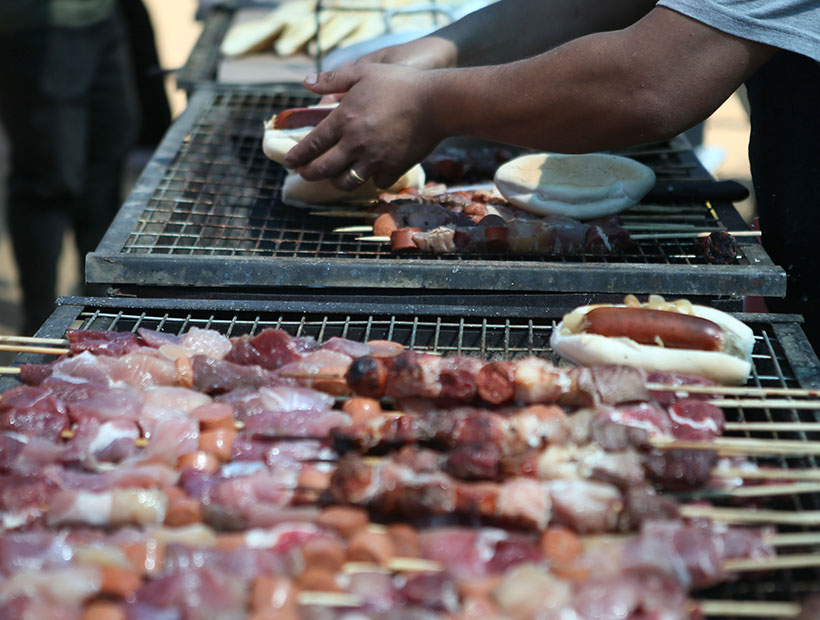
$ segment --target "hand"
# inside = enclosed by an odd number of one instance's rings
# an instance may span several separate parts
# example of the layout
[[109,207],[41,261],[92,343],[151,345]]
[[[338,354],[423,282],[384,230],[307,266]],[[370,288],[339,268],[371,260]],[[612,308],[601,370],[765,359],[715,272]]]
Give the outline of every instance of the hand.
[[[346,64],[342,68],[364,64],[398,64],[424,70],[453,67],[456,65],[457,49],[454,44],[443,38],[435,36],[427,36],[402,44],[389,46],[364,55],[352,62]],[[345,92],[325,94],[320,100],[320,104],[327,104],[339,102],[345,97]]]
[[427,102],[431,92],[429,73],[397,65],[359,64],[308,78],[305,82],[307,88],[319,94],[346,92],[339,106],[289,152],[284,164],[310,181],[330,178],[335,186],[344,190],[353,190],[365,179],[372,178],[377,186],[384,188],[391,185],[414,164],[422,160],[444,136],[438,134],[436,124],[429,119]]
[[457,57],[457,48],[453,42],[439,36],[427,36],[402,44],[389,46],[360,57],[355,64],[399,64],[425,70],[456,67]]

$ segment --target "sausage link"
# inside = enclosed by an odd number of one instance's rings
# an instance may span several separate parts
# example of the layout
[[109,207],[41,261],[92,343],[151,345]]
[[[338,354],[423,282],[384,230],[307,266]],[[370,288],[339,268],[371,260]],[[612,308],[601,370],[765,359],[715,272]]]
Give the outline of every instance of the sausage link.
[[401,222],[397,221],[397,217],[391,213],[383,213],[373,222],[373,234],[377,236],[389,236],[396,230],[402,227]]
[[644,308],[618,307],[595,308],[584,315],[582,326],[586,332],[611,337],[625,337],[646,345],[660,345],[671,348],[700,350],[705,351],[722,351],[724,344],[723,330],[715,323],[700,317],[664,310],[655,310]]
[[392,231],[390,237],[392,251],[397,252],[418,250],[419,247],[414,238],[415,233],[422,231],[418,228],[406,227]]
[[365,356],[354,359],[346,373],[345,378],[351,389],[358,395],[379,398],[383,396],[387,379],[387,369],[382,361],[371,356]]
[[285,110],[279,113],[274,117],[273,124],[273,129],[290,129],[316,125],[331,113],[335,109],[332,107],[305,107],[301,108],[294,108]]
[[514,374],[509,362],[489,362],[481,368],[476,378],[477,388],[478,393],[481,398],[491,404],[501,404],[510,401],[514,395]]

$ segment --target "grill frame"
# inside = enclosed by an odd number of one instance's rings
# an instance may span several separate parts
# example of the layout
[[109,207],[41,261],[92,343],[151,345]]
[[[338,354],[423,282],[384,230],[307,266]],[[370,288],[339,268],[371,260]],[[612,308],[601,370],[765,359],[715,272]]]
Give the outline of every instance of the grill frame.
[[237,1],[227,2],[223,0],[220,4],[210,7],[201,21],[202,29],[184,64],[176,73],[176,82],[178,87],[190,94],[203,84],[215,82],[220,55],[219,51],[221,43],[229,29],[236,9]]
[[[120,286],[197,287],[216,289],[300,287],[366,287],[553,292],[649,293],[716,296],[727,295],[785,295],[785,272],[771,261],[758,242],[739,237],[743,264],[718,265],[704,264],[703,259],[673,261],[677,253],[691,253],[691,244],[642,241],[631,255],[566,259],[498,256],[438,256],[394,257],[388,250],[353,242],[350,237],[332,233],[333,228],[362,220],[334,219],[331,223],[285,206],[277,200],[283,169],[260,153],[261,127],[256,135],[254,114],[259,121],[275,109],[262,102],[267,98],[284,106],[310,104],[314,97],[297,85],[281,84],[265,86],[211,85],[195,92],[182,116],[171,127],[95,252],[87,255],[86,280],[90,283]],[[731,203],[682,205],[711,225],[740,230],[747,228]],[[698,174],[702,171],[691,150],[673,148],[672,174]],[[200,242],[207,230],[217,231],[215,246]],[[221,101],[250,101],[251,112]],[[203,150],[212,161],[196,161]]]
[[[455,329],[462,344],[464,329],[481,331],[481,342],[498,353],[517,339],[522,330],[534,331],[538,350],[546,346],[552,323],[568,308],[522,304],[487,309],[465,301],[461,304],[418,304],[409,299],[398,299],[385,303],[364,304],[355,301],[277,300],[200,300],[66,297],[58,299],[55,311],[38,332],[40,337],[62,337],[67,327],[120,330],[128,324],[132,330],[138,325],[178,334],[193,325],[214,328],[226,333],[225,325],[236,326],[233,335],[278,326],[298,335],[317,335],[316,329],[323,330],[322,340],[334,335],[344,335],[333,322],[334,317],[351,325],[358,323],[358,331],[370,324],[369,338],[391,337],[408,344],[408,336],[415,335],[418,350],[438,350],[444,354],[460,352],[444,341]],[[756,336],[754,385],[782,384],[789,387],[820,388],[820,362],[800,328],[801,318],[796,315],[738,314],[739,318],[753,325]],[[742,579],[694,594],[697,599],[776,600],[796,600],[819,589],[820,569],[780,570],[757,576],[744,574]],[[772,410],[752,415],[726,408],[728,419],[771,420],[818,420],[820,416],[816,412]],[[768,507],[794,511],[820,509],[820,493],[780,498],[766,503]],[[820,467],[820,457],[776,458],[766,460],[775,466],[790,468]],[[772,436],[783,439],[819,439],[819,433],[749,433],[748,436]],[[45,356],[26,354],[15,360],[37,363],[50,361]],[[16,378],[0,378],[0,392],[18,384]],[[808,528],[780,526],[779,531],[804,531]],[[461,354],[482,353],[462,345]],[[813,551],[817,548],[795,549],[793,553]],[[467,325],[459,331],[458,323],[461,319]],[[774,375],[768,375],[766,368],[774,369]],[[82,325],[77,318],[86,314]],[[512,351],[523,356],[526,351]],[[499,337],[498,330],[508,333]]]

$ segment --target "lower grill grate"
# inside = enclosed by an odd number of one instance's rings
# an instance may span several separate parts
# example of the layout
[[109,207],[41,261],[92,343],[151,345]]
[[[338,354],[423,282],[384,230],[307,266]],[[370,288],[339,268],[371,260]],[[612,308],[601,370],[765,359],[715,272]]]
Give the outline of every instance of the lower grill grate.
[[[535,355],[555,360],[548,343],[557,316],[535,316],[534,312],[512,311],[508,318],[476,316],[476,312],[453,308],[452,312],[428,314],[422,309],[415,314],[368,312],[355,307],[329,303],[320,308],[315,305],[254,301],[105,300],[67,298],[39,332],[38,336],[61,337],[67,328],[99,330],[130,331],[145,328],[178,335],[194,327],[213,329],[230,336],[258,333],[265,328],[282,329],[295,336],[312,336],[320,342],[336,336],[362,341],[377,339],[394,340],[416,350],[451,355],[479,356],[486,359],[507,359]],[[749,386],[820,388],[820,365],[795,321],[795,317],[772,315],[746,315],[741,317],[752,327],[755,335],[754,364]],[[820,589],[820,570],[780,570],[758,575],[745,574],[737,581],[697,594],[698,598],[717,599],[796,601]],[[790,422],[819,420],[814,412],[801,409],[750,409],[724,408],[728,421]],[[794,511],[820,510],[820,496],[812,493],[764,500],[766,507]],[[751,459],[761,464],[790,469],[820,468],[817,456],[793,458],[777,457]],[[820,433],[762,431],[744,434],[751,437],[805,440],[820,440]],[[730,499],[711,503],[727,506],[748,506],[750,500]],[[811,528],[781,526],[780,531],[807,531]],[[8,378],[0,382],[0,391],[14,384]],[[32,355],[21,359],[28,361],[48,361]],[[809,553],[816,550],[795,548],[789,551]]]

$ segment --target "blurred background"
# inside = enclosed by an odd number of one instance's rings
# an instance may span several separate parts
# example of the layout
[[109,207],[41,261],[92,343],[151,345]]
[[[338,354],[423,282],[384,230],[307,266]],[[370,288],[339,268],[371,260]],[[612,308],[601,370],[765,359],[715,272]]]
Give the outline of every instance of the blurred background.
[[[175,84],[175,70],[183,66],[201,30],[201,24],[195,19],[200,3],[196,0],[143,0],[153,25],[159,61],[165,76],[165,83],[172,115],[176,117],[185,109],[186,96]],[[744,108],[741,91],[727,101],[705,124],[703,130],[703,164],[719,179],[734,179],[751,188],[747,149],[749,130],[748,117]],[[21,327],[20,293],[6,226],[5,207],[5,181],[8,170],[8,144],[0,126],[0,334],[18,334]],[[58,288],[58,295],[79,294],[79,258],[68,232],[60,260]],[[150,148],[139,148],[131,152],[123,192],[125,197],[152,153]],[[750,221],[754,218],[754,202],[753,197],[737,205],[745,220]],[[0,353],[0,366],[8,363],[13,356]]]

